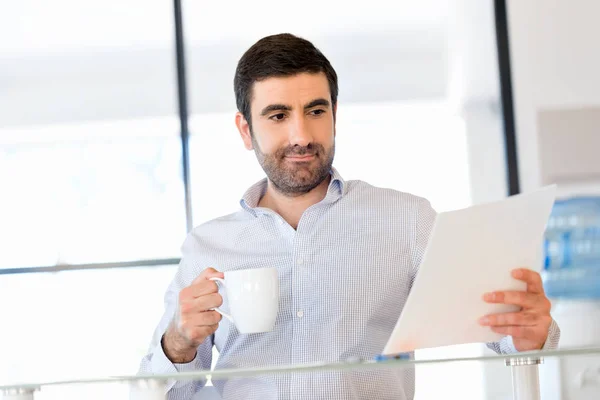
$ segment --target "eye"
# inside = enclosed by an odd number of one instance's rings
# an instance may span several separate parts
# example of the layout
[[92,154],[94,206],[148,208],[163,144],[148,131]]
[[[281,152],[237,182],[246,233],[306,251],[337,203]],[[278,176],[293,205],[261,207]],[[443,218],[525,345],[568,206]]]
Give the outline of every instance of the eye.
[[312,110],[310,113],[315,116],[319,116],[325,113],[326,111],[322,109],[315,109],[317,110]]
[[277,122],[277,121],[281,121],[285,118],[285,114],[283,113],[280,113],[273,115],[268,119],[270,119]]

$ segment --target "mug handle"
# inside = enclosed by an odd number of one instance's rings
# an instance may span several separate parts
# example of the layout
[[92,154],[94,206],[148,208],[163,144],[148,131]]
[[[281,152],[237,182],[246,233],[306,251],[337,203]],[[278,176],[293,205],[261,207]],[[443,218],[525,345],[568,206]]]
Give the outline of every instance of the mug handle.
[[[224,312],[220,309],[217,307],[210,310],[216,311],[224,317],[227,318],[230,322],[234,323],[232,316]],[[223,288],[226,288],[225,280],[221,278],[215,277],[212,278],[209,278],[209,280],[218,282],[217,283],[217,284],[221,284]]]

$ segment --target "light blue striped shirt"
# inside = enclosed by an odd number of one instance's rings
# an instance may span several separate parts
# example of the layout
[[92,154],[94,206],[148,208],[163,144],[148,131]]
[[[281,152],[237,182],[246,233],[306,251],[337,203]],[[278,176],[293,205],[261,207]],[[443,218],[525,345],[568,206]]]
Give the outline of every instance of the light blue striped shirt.
[[[257,206],[268,185],[265,179],[252,186],[242,198],[240,211],[208,222],[194,229],[184,241],[180,267],[165,296],[165,312],[155,332],[149,352],[141,364],[140,373],[160,374],[211,368],[213,345],[220,353],[216,368],[247,368],[328,361],[333,362],[356,358],[371,358],[382,351],[405,304],[420,263],[436,213],[425,199],[395,190],[378,188],[361,181],[344,181],[334,168],[325,199],[304,211],[296,231],[272,210]],[[267,333],[243,335],[226,319],[222,320],[216,333],[198,347],[196,358],[188,364],[172,364],[165,355],[159,342],[177,308],[178,293],[205,269],[211,266],[223,272],[269,266],[277,268],[280,282],[280,303],[274,331]],[[325,372],[306,374],[276,375],[212,381],[224,399],[412,399],[414,394],[414,368],[398,368],[373,371]],[[187,400],[203,387],[204,382],[182,382],[169,384],[168,399]],[[516,352],[509,336],[498,342],[487,345],[497,352],[506,353]],[[558,327],[553,323],[545,348],[556,348],[559,336]],[[224,294],[223,310],[228,310],[227,298]]]

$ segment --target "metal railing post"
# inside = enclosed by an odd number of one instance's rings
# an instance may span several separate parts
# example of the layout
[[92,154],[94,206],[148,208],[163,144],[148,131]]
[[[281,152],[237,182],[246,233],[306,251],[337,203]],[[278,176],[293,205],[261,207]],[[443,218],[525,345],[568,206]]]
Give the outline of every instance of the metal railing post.
[[534,357],[516,357],[512,358],[506,359],[506,365],[511,367],[513,391],[513,400],[541,400],[539,377],[539,364],[543,363],[543,359]]

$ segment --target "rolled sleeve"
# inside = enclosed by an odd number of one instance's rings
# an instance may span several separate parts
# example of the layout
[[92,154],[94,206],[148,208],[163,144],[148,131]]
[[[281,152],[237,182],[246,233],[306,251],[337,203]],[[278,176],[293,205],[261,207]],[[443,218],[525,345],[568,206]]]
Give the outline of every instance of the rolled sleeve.
[[549,328],[548,335],[547,339],[542,348],[542,350],[554,350],[558,348],[560,339],[560,333],[561,335],[560,329],[558,325],[554,319],[552,319],[551,324]]
[[[199,370],[203,370],[203,363],[201,358],[200,351],[197,351],[195,358],[191,361],[187,363],[172,363],[167,357],[161,344],[159,343],[154,349],[151,361],[151,369],[154,374],[171,374]],[[175,381],[169,382],[168,389],[172,388],[177,389],[189,384],[189,382],[183,381]],[[206,382],[206,380],[196,381],[197,386],[203,386]]]

